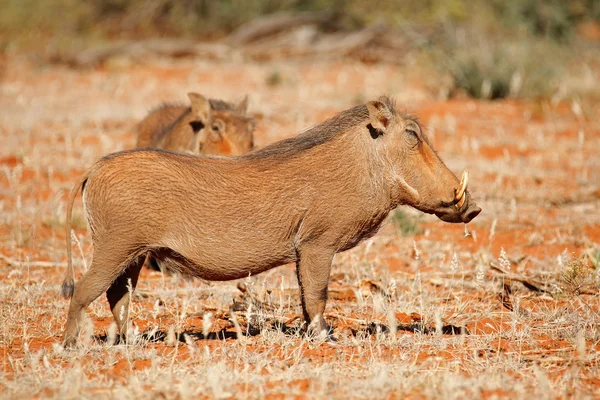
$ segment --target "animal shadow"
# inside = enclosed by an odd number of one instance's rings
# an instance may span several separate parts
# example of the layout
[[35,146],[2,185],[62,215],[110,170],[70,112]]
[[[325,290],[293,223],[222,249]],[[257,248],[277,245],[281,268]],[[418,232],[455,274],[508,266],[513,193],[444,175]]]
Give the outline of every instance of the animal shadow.
[[[230,328],[224,328],[218,331],[210,332],[205,336],[202,332],[193,328],[176,333],[175,337],[179,342],[186,343],[186,336],[196,341],[205,340],[215,340],[238,339],[238,333]],[[305,330],[303,327],[289,326],[281,322],[275,321],[268,326],[261,329],[261,328],[251,325],[247,327],[241,327],[241,335],[247,337],[253,337],[258,335],[265,330],[276,330],[280,331],[286,335],[293,336],[301,335]],[[149,343],[159,343],[167,341],[168,332],[163,330],[157,330],[147,329],[138,336],[137,340]],[[109,339],[107,333],[99,335],[94,335],[93,340],[97,343],[108,343]],[[125,344],[124,340],[118,334],[114,344]]]
[[[372,335],[379,333],[388,334],[392,330],[387,325],[374,322],[372,322],[362,329],[352,329],[354,336],[361,334]],[[427,334],[436,334],[436,328],[429,327],[421,323],[414,323],[412,324],[401,324],[397,326],[397,331]],[[454,335],[469,334],[468,330],[464,327],[460,327],[449,324],[441,326],[441,333],[444,335]]]

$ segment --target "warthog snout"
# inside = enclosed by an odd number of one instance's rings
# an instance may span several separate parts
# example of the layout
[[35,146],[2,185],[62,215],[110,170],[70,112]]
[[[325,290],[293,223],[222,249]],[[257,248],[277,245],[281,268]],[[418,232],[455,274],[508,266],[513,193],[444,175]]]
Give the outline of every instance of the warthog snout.
[[441,208],[433,213],[444,222],[455,223],[468,223],[480,214],[481,208],[475,204],[475,203],[471,198],[470,194],[466,193],[464,202],[462,207],[459,208],[455,205],[448,205],[444,204]]
[[454,223],[468,223],[480,214],[481,208],[475,204],[467,190],[468,184],[468,171],[465,170],[462,175],[458,188],[454,190],[455,195],[453,201],[449,203],[443,203],[440,208],[433,213],[443,221]]
[[468,206],[461,214],[461,218],[463,223],[468,223],[480,214],[481,210],[482,211],[480,207],[478,206],[473,202],[473,203],[468,205]]
[[463,223],[468,223],[477,216],[481,212],[481,208],[476,205],[474,201],[472,201],[470,196],[467,192],[468,180],[468,172],[469,171],[465,170],[462,175],[459,188],[456,192],[455,197],[456,205],[457,209],[461,210],[460,218]]

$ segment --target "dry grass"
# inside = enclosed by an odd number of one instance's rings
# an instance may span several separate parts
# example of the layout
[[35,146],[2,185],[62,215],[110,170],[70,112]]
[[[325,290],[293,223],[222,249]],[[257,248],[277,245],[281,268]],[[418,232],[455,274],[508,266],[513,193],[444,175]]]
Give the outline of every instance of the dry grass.
[[[433,398],[589,398],[600,395],[599,370],[600,328],[597,261],[600,224],[599,176],[600,128],[597,116],[584,117],[569,103],[438,102],[387,65],[323,63],[261,65],[196,61],[166,62],[159,60],[144,66],[78,71],[53,66],[40,71],[15,58],[8,66],[3,84],[0,162],[3,170],[0,180],[0,297],[1,397],[200,398],[374,398],[411,396]],[[89,307],[79,349],[65,351],[59,345],[68,305],[59,295],[65,260],[63,220],[66,196],[78,174],[99,156],[134,145],[133,126],[152,105],[164,100],[179,100],[191,89],[230,100],[250,91],[250,111],[260,118],[256,139],[259,146],[290,135],[350,106],[357,97],[369,99],[387,91],[423,119],[443,159],[454,172],[468,166],[472,176],[471,188],[485,212],[467,227],[444,224],[429,216],[419,217],[419,231],[405,237],[389,222],[376,237],[335,258],[326,317],[336,328],[337,343],[310,341],[298,334],[301,313],[294,269],[289,265],[245,280],[241,292],[233,282],[207,284],[144,270],[131,307],[133,333],[128,344],[113,344],[115,332],[106,300],[102,297]],[[82,275],[91,256],[90,236],[81,220],[75,231],[80,246],[75,251],[77,276]],[[270,70],[285,78],[285,85],[268,84]]]

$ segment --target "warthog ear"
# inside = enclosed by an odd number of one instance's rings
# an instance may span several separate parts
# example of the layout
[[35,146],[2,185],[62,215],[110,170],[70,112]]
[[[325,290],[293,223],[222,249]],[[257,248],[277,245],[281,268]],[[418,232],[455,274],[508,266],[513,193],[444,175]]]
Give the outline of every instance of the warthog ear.
[[245,95],[243,99],[239,101],[239,102],[235,107],[236,111],[240,114],[245,116],[247,112],[248,104],[248,95]]
[[191,92],[187,94],[191,104],[192,114],[195,119],[202,122],[206,125],[208,121],[210,113],[210,104],[208,100],[203,96],[197,93]]
[[366,104],[369,113],[370,125],[376,130],[385,133],[390,123],[392,118],[392,114],[388,108],[385,104],[379,101],[371,101]]

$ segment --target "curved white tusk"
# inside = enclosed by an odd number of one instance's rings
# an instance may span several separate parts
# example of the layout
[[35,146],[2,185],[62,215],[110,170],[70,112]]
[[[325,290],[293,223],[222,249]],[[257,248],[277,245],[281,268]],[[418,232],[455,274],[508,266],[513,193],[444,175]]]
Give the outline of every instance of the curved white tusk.
[[463,197],[460,199],[456,205],[456,207],[460,209],[462,207],[466,200],[466,196],[463,192]]
[[462,175],[461,177],[460,186],[458,190],[455,195],[455,200],[459,201],[460,202],[463,198],[468,185],[468,171],[464,170]]

